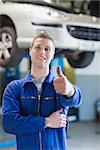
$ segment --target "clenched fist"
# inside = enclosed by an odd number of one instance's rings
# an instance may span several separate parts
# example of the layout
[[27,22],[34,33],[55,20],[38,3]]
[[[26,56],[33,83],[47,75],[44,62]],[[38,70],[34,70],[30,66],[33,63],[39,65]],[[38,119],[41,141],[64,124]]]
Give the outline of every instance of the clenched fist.
[[46,122],[45,124],[45,128],[49,127],[52,128],[59,128],[66,127],[67,121],[66,116],[67,115],[63,114],[62,115],[63,109],[59,109],[61,110],[57,110],[57,111],[52,113],[50,116],[45,118]]
[[65,76],[62,72],[59,66],[58,65],[57,70],[58,77],[54,79],[54,82],[53,82],[56,93],[65,95],[69,97],[72,97],[70,96],[74,95],[74,90],[73,86]]

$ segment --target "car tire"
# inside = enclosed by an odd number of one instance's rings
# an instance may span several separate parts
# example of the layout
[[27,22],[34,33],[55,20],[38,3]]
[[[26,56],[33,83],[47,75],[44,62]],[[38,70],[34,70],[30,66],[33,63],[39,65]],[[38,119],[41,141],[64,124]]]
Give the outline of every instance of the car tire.
[[94,52],[80,52],[82,53],[78,53],[78,54],[74,56],[74,54],[69,56],[68,58],[67,58],[70,65],[75,68],[83,68],[88,66],[92,61],[94,57]]
[[19,50],[16,43],[16,33],[13,27],[4,27],[0,29],[0,66],[5,67],[16,67],[16,65],[18,65],[22,58],[24,54],[24,50]]

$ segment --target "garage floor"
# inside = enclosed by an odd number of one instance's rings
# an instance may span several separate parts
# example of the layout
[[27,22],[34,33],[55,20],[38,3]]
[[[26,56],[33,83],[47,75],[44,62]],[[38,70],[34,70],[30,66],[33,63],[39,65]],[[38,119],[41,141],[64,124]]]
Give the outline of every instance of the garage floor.
[[69,136],[68,142],[69,148],[69,150],[100,150],[100,122],[76,122],[76,123],[74,122],[72,123],[70,123]]
[[[100,148],[100,122],[71,122],[69,126],[68,136],[68,140],[69,150],[99,150]],[[9,134],[5,134],[2,129],[1,125],[1,121],[0,124],[0,150],[13,150],[17,149],[15,147],[15,137]],[[5,146],[4,144],[5,142]]]

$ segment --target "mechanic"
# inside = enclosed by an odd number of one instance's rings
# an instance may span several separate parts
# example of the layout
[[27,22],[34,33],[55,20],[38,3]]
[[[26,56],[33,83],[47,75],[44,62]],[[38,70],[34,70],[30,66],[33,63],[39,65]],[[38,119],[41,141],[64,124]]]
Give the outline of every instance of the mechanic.
[[46,33],[41,33],[33,39],[29,52],[31,59],[31,69],[23,79],[11,81],[7,86],[3,94],[2,120],[3,127],[5,132],[16,135],[17,150],[68,150],[66,135],[66,127],[68,124],[67,116],[68,112],[68,108],[73,106],[78,107],[81,102],[81,93],[79,87],[70,83],[64,75],[58,65],[57,71],[58,77],[53,76],[50,71],[50,63],[54,56],[55,52],[55,47],[54,40]]

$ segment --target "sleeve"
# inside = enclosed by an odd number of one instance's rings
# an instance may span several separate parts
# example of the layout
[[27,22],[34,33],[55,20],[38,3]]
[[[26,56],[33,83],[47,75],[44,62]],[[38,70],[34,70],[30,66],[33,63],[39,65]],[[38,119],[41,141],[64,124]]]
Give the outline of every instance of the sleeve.
[[69,107],[78,107],[81,103],[82,101],[81,92],[78,86],[74,85],[74,88],[75,92],[73,96],[69,98],[66,97],[62,95],[60,95],[61,97],[60,98],[60,102],[61,104],[64,108]]
[[20,112],[21,112],[20,108],[19,93],[20,92],[19,89],[19,83],[16,81],[12,81],[6,88],[3,95],[3,99],[2,112],[2,123],[4,131],[8,133],[14,134],[18,135],[16,134],[30,134],[44,130],[45,130],[45,118],[37,116],[34,116],[30,114],[29,116],[22,116]]

